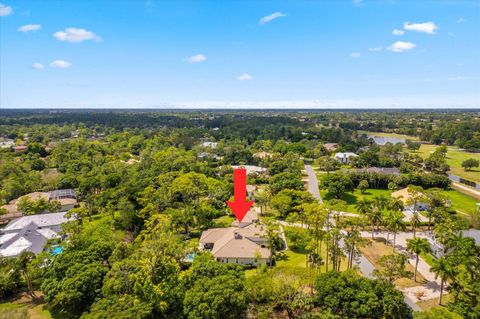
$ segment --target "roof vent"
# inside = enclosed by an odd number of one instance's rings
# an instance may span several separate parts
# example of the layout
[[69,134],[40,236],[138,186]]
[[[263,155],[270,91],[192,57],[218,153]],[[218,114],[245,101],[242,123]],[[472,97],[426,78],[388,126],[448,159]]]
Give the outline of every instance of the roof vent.
[[242,236],[237,232],[234,233],[234,238],[237,239],[242,239]]

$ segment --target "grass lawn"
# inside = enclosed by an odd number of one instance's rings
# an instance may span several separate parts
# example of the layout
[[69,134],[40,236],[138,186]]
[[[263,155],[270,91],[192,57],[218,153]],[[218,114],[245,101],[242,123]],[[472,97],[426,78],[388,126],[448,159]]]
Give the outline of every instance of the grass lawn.
[[[277,267],[296,268],[306,268],[306,254],[294,251],[288,249],[279,259],[277,262]],[[342,258],[340,266],[340,270],[342,271],[346,270],[347,266],[347,262],[346,258]],[[322,251],[321,256],[323,261],[327,260],[326,259],[326,249],[325,251],[326,244],[322,241]],[[323,264],[320,268],[320,272],[325,272],[326,267]],[[291,244],[287,237],[287,243],[291,248]],[[333,265],[329,264],[329,269],[331,269]],[[291,228],[296,228],[294,227],[288,227]]]
[[362,131],[358,131],[359,134],[365,134],[369,136],[370,136],[389,137],[405,139],[409,139],[413,141],[416,140],[418,140],[418,137],[400,134],[394,133],[376,132]]
[[[447,163],[450,167],[452,173],[460,177],[473,181],[480,183],[480,169],[478,168],[474,169],[470,171],[466,171],[461,167],[461,163],[465,160],[471,158],[475,159],[480,160],[480,153],[471,153],[459,150],[457,147],[452,146],[448,146]],[[424,158],[428,157],[438,146],[430,144],[422,144],[417,154]]]
[[472,215],[475,213],[477,200],[456,190],[449,190],[444,192],[448,197],[450,199],[453,210],[454,209],[462,215]]
[[432,254],[428,253],[429,254],[421,253],[420,256],[429,266],[433,266],[435,258]]
[[451,297],[450,295],[444,292],[444,294],[442,298],[442,306],[438,305],[438,302],[439,298],[435,298],[428,300],[418,302],[417,305],[424,311],[431,310],[429,309],[443,307],[448,304],[449,300],[450,302]]
[[[355,207],[356,203],[360,200],[364,198],[368,199],[372,199],[377,196],[385,196],[388,198],[390,198],[391,191],[382,189],[367,189],[363,195],[357,188],[352,192],[348,192],[343,195],[341,199],[345,201],[347,204],[346,212],[358,213]],[[327,201],[329,200],[326,190],[321,190],[320,193],[323,199]]]
[[22,294],[10,300],[0,302],[0,319],[51,319],[52,317],[48,310],[44,309],[44,305],[40,299],[34,302],[30,298],[24,294]]
[[[382,242],[378,240],[370,240],[370,244],[360,248],[360,250],[365,257],[378,269],[380,267],[379,264],[381,257],[393,254],[392,247],[386,245]],[[414,281],[413,278],[414,267],[409,263],[407,263],[405,269],[407,271],[412,273],[411,277],[406,277],[400,278],[395,281],[395,285],[401,288],[412,287],[421,285],[422,283],[426,283],[426,279],[417,271],[417,282]]]

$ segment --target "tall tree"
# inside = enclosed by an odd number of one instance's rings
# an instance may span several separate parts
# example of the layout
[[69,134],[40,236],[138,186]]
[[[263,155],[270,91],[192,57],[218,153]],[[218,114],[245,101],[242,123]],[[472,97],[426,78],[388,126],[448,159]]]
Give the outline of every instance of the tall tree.
[[445,282],[453,276],[453,269],[451,265],[445,257],[440,258],[433,261],[433,265],[431,267],[431,271],[435,273],[435,280],[439,277],[441,281],[440,288],[440,293],[438,305],[442,305],[442,300]]
[[427,239],[423,238],[420,238],[416,237],[418,238],[408,239],[407,242],[407,251],[408,251],[415,254],[416,255],[416,259],[414,273],[414,281],[417,281],[417,271],[419,260],[419,255],[422,253],[427,253],[431,252],[431,249],[430,244]]

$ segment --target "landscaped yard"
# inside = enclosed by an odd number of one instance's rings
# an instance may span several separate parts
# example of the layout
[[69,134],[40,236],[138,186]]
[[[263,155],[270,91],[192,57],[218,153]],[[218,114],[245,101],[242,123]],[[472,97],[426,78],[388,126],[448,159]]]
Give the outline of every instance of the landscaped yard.
[[[448,151],[446,160],[453,174],[466,179],[480,183],[480,169],[478,168],[474,169],[470,171],[466,171],[461,167],[461,163],[465,160],[471,158],[475,159],[480,160],[480,153],[472,153],[459,150],[458,147],[448,146]],[[428,157],[439,145],[426,144],[422,144],[418,152],[415,153],[419,154],[422,158]]]
[[[363,195],[357,188],[352,192],[348,192],[343,195],[341,199],[345,201],[347,204],[346,212],[357,213],[355,206],[359,200],[365,198],[370,200],[378,196],[384,196],[390,198],[391,191],[382,189],[367,189]],[[323,199],[328,200],[329,198],[326,190],[321,190],[320,193]]]
[[448,303],[451,299],[451,295],[447,294],[449,293],[444,293],[443,297],[442,298],[442,306],[438,305],[438,302],[439,298],[435,298],[428,300],[418,302],[417,304],[422,310],[426,311],[432,309],[432,308],[443,307],[448,304]]
[[[379,262],[382,256],[390,255],[394,253],[391,246],[388,246],[379,240],[370,240],[370,244],[360,248],[362,253],[378,270],[379,266]],[[401,288],[411,287],[418,286],[427,281],[418,271],[417,274],[417,282],[413,281],[413,276],[414,268],[409,262],[404,269],[412,274],[411,278],[409,277],[400,278],[395,281],[395,284]]]
[[0,302],[0,319],[50,319],[52,318],[49,311],[44,308],[44,304],[40,300],[36,302],[32,302],[31,298],[23,294],[16,298],[4,302]]

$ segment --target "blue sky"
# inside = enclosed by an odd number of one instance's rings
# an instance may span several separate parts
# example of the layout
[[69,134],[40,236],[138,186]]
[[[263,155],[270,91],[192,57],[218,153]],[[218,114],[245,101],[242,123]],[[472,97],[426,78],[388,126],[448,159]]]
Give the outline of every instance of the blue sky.
[[270,1],[266,0],[246,1],[162,1],[158,0],[136,1],[75,1],[71,0],[27,1],[0,0],[0,107],[100,107],[312,107],[316,108],[333,107],[480,107],[480,1],[422,1],[404,0]]

